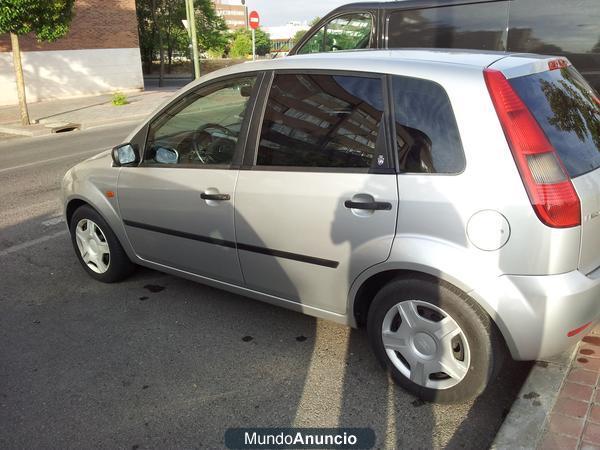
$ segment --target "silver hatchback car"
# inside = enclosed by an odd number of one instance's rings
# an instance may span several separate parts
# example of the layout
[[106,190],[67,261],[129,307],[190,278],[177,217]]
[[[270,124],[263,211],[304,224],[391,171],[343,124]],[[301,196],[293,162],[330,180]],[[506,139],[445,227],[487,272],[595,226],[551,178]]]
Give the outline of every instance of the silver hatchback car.
[[210,74],[185,88],[128,137],[126,143],[75,166],[65,175],[62,187],[66,217],[76,254],[88,274],[99,281],[115,282],[130,274],[136,264],[184,277],[318,317],[353,326],[366,326],[374,353],[399,384],[425,400],[451,402],[478,396],[497,372],[507,352],[516,360],[531,360],[555,355],[576,343],[600,319],[600,98],[566,59],[532,55],[451,51],[405,50],[400,51],[353,51],[244,64]]

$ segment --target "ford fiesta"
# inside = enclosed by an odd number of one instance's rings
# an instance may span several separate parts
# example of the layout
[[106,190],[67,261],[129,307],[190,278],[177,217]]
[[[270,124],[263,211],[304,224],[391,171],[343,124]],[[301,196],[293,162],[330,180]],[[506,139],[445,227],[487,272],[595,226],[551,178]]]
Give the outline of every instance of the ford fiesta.
[[66,218],[77,257],[90,277],[103,282],[121,281],[139,264],[312,315],[352,326],[365,326],[375,355],[401,386],[424,399],[447,402],[475,397],[492,380],[506,354],[519,361],[554,356],[576,343],[600,319],[600,99],[566,59],[531,55],[450,51],[407,50],[341,52],[336,54],[297,56],[279,60],[244,64],[216,72],[183,89],[116,148],[77,165],[66,174],[62,187]]

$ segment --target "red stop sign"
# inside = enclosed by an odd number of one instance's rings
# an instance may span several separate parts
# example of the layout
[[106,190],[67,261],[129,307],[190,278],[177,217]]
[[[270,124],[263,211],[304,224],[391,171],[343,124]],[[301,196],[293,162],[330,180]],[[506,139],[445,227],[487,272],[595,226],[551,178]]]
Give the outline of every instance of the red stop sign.
[[253,29],[257,29],[259,26],[260,21],[259,19],[259,15],[257,11],[251,11],[249,15],[249,26]]

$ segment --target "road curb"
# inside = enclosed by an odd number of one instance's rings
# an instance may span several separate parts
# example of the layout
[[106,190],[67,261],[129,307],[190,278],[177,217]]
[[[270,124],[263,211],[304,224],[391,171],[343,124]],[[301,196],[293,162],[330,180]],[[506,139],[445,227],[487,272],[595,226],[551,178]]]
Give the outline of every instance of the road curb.
[[571,362],[577,353],[579,344],[572,349],[550,360],[536,362],[527,378],[494,440],[490,448],[494,450],[536,449],[544,433],[548,418],[556,402],[560,390],[569,371]]

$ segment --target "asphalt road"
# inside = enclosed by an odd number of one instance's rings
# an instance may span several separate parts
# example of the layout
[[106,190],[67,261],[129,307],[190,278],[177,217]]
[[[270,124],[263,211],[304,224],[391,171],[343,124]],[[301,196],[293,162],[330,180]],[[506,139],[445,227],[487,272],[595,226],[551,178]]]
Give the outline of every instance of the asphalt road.
[[0,141],[0,448],[222,448],[225,429],[236,426],[345,426],[372,427],[377,435],[377,447],[428,448],[488,448],[529,369],[529,364],[509,364],[485,395],[474,402],[452,405],[424,404],[390,383],[369,350],[365,333],[142,268],[130,280],[114,285],[101,284],[87,277],[75,257],[64,224],[60,221],[59,182],[65,171],[75,163],[123,140],[132,124],[40,138]]

